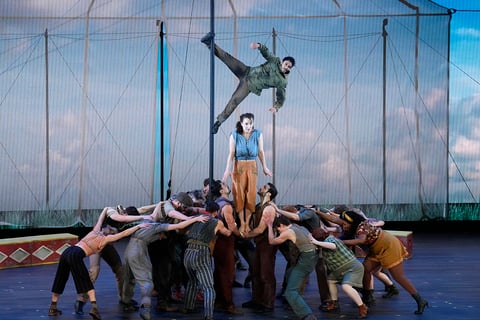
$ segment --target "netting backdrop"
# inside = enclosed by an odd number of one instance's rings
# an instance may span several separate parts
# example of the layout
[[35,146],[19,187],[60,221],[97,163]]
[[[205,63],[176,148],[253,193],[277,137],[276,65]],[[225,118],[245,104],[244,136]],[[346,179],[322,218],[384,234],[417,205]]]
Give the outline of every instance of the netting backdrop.
[[[210,2],[190,0],[94,1],[80,0],[73,4],[60,1],[31,3],[24,1],[1,4],[0,53],[0,167],[2,171],[0,202],[0,220],[3,225],[28,227],[90,225],[103,207],[119,204],[139,206],[162,200],[169,181],[173,192],[200,189],[209,172],[210,87],[213,83],[215,116],[222,110],[237,85],[237,80],[221,61],[215,60],[213,81],[211,75],[210,52],[199,39],[211,29]],[[264,135],[267,163],[274,172],[273,180],[279,190],[278,204],[316,204],[324,206],[343,203],[362,206],[372,215],[387,220],[416,220],[424,218],[450,218],[447,203],[472,203],[472,190],[459,183],[458,189],[450,190],[449,113],[448,105],[450,16],[448,10],[429,1],[342,0],[296,2],[278,1],[215,1],[215,43],[250,66],[264,63],[263,57],[248,46],[252,42],[264,42],[278,57],[293,56],[298,61],[290,76],[285,105],[274,117],[268,111],[273,99],[272,90],[264,90],[261,96],[250,94],[222,126],[214,141],[213,165],[215,178],[221,178],[225,169],[229,135],[240,115],[248,111],[255,114],[255,125]],[[165,148],[160,150],[160,54],[164,51],[165,104]],[[259,172],[258,186],[272,180]],[[164,178],[164,186],[158,186],[161,173]],[[159,156],[164,158],[164,169],[160,167]]]

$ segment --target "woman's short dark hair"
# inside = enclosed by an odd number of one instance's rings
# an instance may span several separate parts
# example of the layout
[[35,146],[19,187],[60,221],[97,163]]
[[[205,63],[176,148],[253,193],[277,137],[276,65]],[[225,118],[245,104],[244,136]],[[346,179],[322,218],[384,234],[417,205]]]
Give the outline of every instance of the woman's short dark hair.
[[360,223],[366,220],[365,218],[354,211],[350,210],[349,210],[342,212],[340,215],[340,219],[350,224],[350,228],[349,232],[344,234],[344,239],[348,239],[353,238],[358,228]]
[[243,132],[243,128],[241,124],[245,118],[247,118],[253,121],[254,121],[254,114],[250,113],[245,113],[241,115],[240,116],[239,120],[236,124],[236,129],[237,133],[242,134]]

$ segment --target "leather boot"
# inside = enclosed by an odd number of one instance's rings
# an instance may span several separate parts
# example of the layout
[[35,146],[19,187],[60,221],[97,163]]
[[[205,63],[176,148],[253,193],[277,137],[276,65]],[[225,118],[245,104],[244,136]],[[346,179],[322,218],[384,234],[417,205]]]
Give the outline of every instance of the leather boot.
[[375,304],[374,290],[372,289],[366,289],[362,290],[362,301],[368,306]]
[[399,292],[398,288],[394,287],[396,286],[392,284],[392,285],[386,287],[386,294],[385,294],[381,297],[386,298],[391,298],[399,294]]
[[325,306],[321,307],[321,310],[325,312],[339,312],[340,310],[340,309],[339,305],[338,300],[330,300],[332,301],[328,301]]
[[359,312],[359,318],[361,318],[362,319],[367,317],[368,309],[368,308],[365,304],[361,304],[363,305],[358,306]]
[[417,303],[417,310],[413,313],[418,314],[423,314],[424,309],[429,306],[429,305],[428,301],[422,298],[418,292],[414,294],[412,294],[412,296],[415,300]]

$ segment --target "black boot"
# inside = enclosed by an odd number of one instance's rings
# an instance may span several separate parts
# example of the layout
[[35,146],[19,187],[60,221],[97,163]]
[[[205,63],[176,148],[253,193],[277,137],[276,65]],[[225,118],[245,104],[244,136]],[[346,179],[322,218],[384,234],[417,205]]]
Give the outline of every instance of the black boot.
[[418,292],[414,294],[412,294],[412,296],[415,300],[417,303],[417,310],[413,313],[418,314],[423,314],[424,309],[429,306],[428,301],[422,298]]
[[201,38],[201,42],[207,46],[209,49],[211,45],[211,41],[214,37],[214,33],[210,32],[209,31],[206,35]]
[[75,314],[79,315],[83,315],[84,314],[83,309],[83,307],[85,303],[84,301],[76,300],[74,306],[74,310]]
[[57,303],[55,302],[51,302],[51,304],[49,308],[48,316],[50,317],[53,316],[57,316],[62,314],[62,311],[57,308]]
[[215,134],[218,132],[220,125],[221,127],[221,122],[217,120],[214,124],[212,128],[212,133]]
[[372,289],[363,289],[362,292],[362,301],[368,306],[375,304],[374,290]]
[[386,298],[391,298],[399,294],[399,292],[398,288],[396,288],[394,284],[391,285],[386,287],[386,294],[385,294],[381,297]]

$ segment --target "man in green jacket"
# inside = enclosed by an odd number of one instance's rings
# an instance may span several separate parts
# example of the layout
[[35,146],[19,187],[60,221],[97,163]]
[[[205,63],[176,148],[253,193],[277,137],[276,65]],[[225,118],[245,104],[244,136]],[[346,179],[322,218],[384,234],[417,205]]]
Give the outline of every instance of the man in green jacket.
[[[215,135],[221,125],[233,112],[242,101],[247,97],[250,92],[260,96],[262,89],[272,88],[276,88],[276,100],[273,106],[268,110],[274,114],[282,107],[285,100],[287,81],[287,76],[295,64],[295,59],[289,56],[285,57],[281,60],[277,57],[273,55],[265,45],[254,42],[249,45],[253,49],[259,49],[266,62],[259,66],[251,67],[246,65],[226,52],[217,45],[215,45],[214,54],[239,78],[239,83],[237,87],[223,111],[217,117],[216,121],[213,126],[212,131]],[[200,40],[210,48],[213,38],[213,34],[209,33]]]

